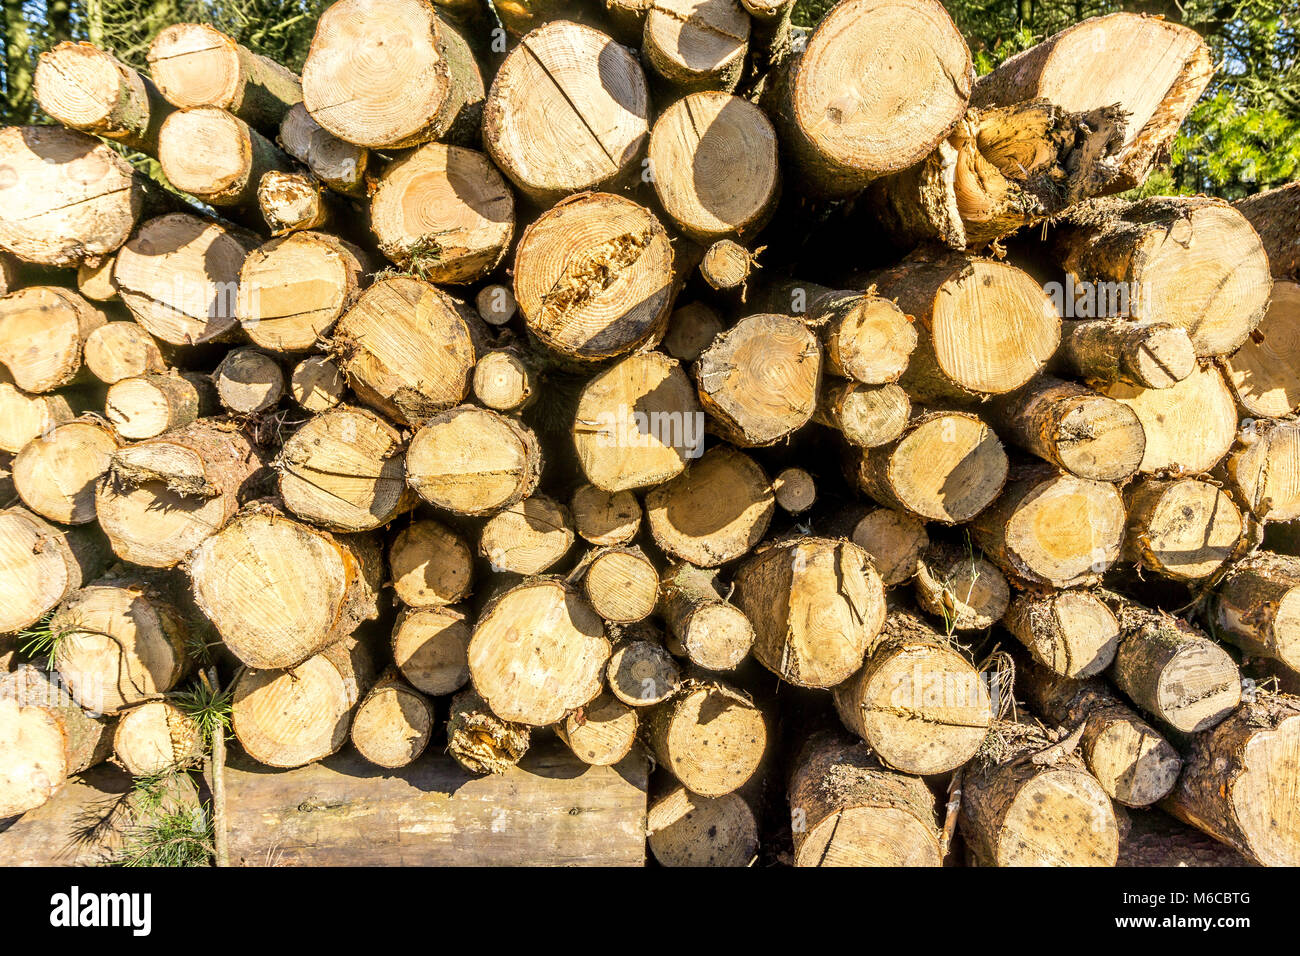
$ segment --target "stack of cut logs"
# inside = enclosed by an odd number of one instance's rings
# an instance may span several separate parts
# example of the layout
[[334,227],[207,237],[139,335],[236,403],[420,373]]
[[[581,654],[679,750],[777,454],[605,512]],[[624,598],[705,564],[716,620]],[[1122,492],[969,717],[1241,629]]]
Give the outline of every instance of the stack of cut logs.
[[203,24],[175,23],[153,38],[147,76],[92,45],[63,43],[41,56],[34,92],[55,125],[0,129],[0,445],[5,473],[0,529],[0,819],[36,809],[92,764],[110,758],[137,776],[193,765],[206,743],[177,694],[198,679],[232,691],[232,734],[248,757],[271,768],[303,768],[349,747],[386,772],[355,777],[357,792],[445,753],[474,775],[508,773],[552,731],[586,765],[653,757],[645,835],[660,865],[1300,863],[1300,620],[1300,183],[1241,200],[1135,196],[1211,78],[1210,52],[1196,32],[1158,18],[1118,13],[1074,25],[976,79],[968,46],[938,0],[843,0],[811,31],[792,26],[790,0],[338,0],[323,13],[300,76]]

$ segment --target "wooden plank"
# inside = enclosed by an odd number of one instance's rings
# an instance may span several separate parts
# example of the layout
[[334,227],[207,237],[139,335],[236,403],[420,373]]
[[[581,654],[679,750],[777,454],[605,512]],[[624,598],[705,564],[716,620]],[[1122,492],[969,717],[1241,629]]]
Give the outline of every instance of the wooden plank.
[[647,762],[637,751],[614,767],[592,767],[580,762],[556,740],[540,740],[517,767],[501,775],[478,777],[467,773],[444,754],[427,755],[402,770],[390,771],[368,764],[351,748],[322,762],[282,773],[254,764],[241,754],[233,758],[226,774],[231,865],[596,865],[639,866],[644,864]]

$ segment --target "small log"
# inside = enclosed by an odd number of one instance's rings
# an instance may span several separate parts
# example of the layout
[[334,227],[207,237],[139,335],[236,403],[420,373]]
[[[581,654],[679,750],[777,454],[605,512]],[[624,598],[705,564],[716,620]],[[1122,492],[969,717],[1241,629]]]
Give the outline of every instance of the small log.
[[285,506],[298,517],[335,532],[358,532],[374,530],[415,505],[417,500],[405,481],[405,444],[399,431],[385,419],[366,409],[340,405],[308,420],[284,445],[275,463],[279,476],[279,490]]
[[494,572],[510,572],[526,576],[540,574],[562,559],[572,546],[575,539],[571,516],[565,506],[544,495],[534,494],[494,514],[483,526],[480,533],[478,553],[489,560]]
[[[91,301],[106,302],[118,299],[117,288],[113,276],[116,259],[115,255],[109,255],[100,258],[94,265],[88,260],[82,262],[77,266],[76,281],[77,290],[84,297]],[[4,267],[0,267],[1,273]]]
[[401,424],[418,425],[435,413],[454,407],[468,395],[473,369],[483,344],[479,323],[470,311],[428,282],[401,275],[383,278],[366,289],[339,320],[333,331],[333,349],[353,391],[367,404]]
[[693,362],[705,351],[724,327],[722,320],[715,311],[703,303],[693,302],[675,309],[670,315],[668,328],[662,342],[662,348],[666,353],[684,363]]
[[1145,322],[1174,324],[1186,329],[1198,356],[1228,355],[1241,346],[1264,317],[1271,289],[1268,258],[1260,239],[1246,218],[1225,201],[1203,197],[1154,197],[1129,206],[1103,203],[1081,209],[1071,217],[1075,227],[1064,230],[1057,241],[1058,254],[1076,292],[1085,298],[1084,308],[1068,302],[1073,318],[1108,318],[1122,316]]
[[510,51],[493,80],[483,110],[483,144],[491,158],[521,192],[537,204],[549,204],[570,193],[613,186],[629,178],[636,168],[649,133],[650,107],[645,75],[631,52],[598,30],[565,19],[539,26]]
[[1143,458],[1146,440],[1142,424],[1132,408],[1078,384],[1043,375],[1037,378],[1020,390],[992,404],[989,421],[1006,440],[1081,478],[1115,482],[1128,478],[1137,471]]
[[627,199],[607,193],[584,193],[561,201],[526,228],[518,241],[514,266],[514,294],[528,329],[547,347],[567,357],[584,361],[596,361],[628,353],[663,336],[673,300],[673,251],[666,231],[651,211]]
[[556,726],[556,733],[581,761],[592,766],[609,766],[619,763],[630,753],[637,740],[638,713],[631,707],[607,693],[603,693],[593,701],[571,714]]
[[886,613],[883,584],[865,552],[850,542],[807,536],[772,544],[746,561],[735,574],[733,600],[755,627],[754,655],[765,667],[788,682],[803,687],[831,687],[847,679],[860,668],[884,622]]
[[124,379],[166,371],[167,364],[157,343],[141,325],[129,321],[111,321],[92,330],[83,342],[83,357],[86,367],[96,378],[110,386]]
[[655,351],[637,353],[614,364],[585,384],[578,399],[572,430],[578,461],[589,482],[608,493],[661,484],[680,475],[690,459],[698,457],[704,441],[702,414],[696,392],[677,361]]
[[920,249],[896,266],[872,277],[878,294],[895,301],[905,314],[914,316],[918,342],[910,363],[899,381],[917,401],[928,402],[971,402],[1014,391],[1029,382],[1042,369],[1060,344],[1061,319],[1039,281],[1008,263],[955,252]]
[[1114,614],[1102,599],[1087,590],[1065,590],[1046,592],[1026,591],[1017,595],[1010,605],[1003,622],[1007,630],[1028,649],[1034,661],[1053,672],[1067,678],[1084,679],[1100,674],[1111,666],[1118,649],[1121,630]]
[[980,866],[1114,866],[1118,857],[1119,827],[1111,801],[1103,786],[1087,769],[1082,758],[1072,750],[1063,749],[1039,729],[1030,725],[1001,722],[994,725],[992,746],[988,744],[965,773],[959,823],[970,856]]
[[209,376],[196,373],[149,374],[124,379],[110,386],[105,397],[105,416],[123,439],[144,440],[158,437],[171,430],[181,428],[214,411],[217,404],[214,384]]
[[673,697],[649,711],[646,720],[647,739],[660,764],[672,773],[685,788],[700,796],[716,797],[736,791],[756,773],[768,744],[764,715],[744,694],[724,684],[708,681],[689,681]]
[[[670,104],[655,122],[648,145],[654,189],[668,216],[681,231],[702,244],[729,238],[745,240],[761,230],[773,214],[781,186],[776,133],[765,113],[748,101],[720,92],[698,92]],[[707,15],[711,0],[695,6]],[[673,3],[691,5],[694,0],[669,0]],[[689,21],[682,28],[691,29]]]
[[44,435],[34,439],[14,458],[11,467],[12,479],[16,493],[30,510],[49,520],[70,525],[88,524],[96,519],[95,494],[97,481],[109,470],[113,454],[119,449],[120,441],[114,429],[98,418],[87,417],[57,426]]
[[1188,734],[1209,730],[1224,720],[1241,702],[1241,676],[1237,665],[1225,651],[1195,627],[1165,613],[1152,611],[1123,598],[1111,603],[1123,633],[1111,674],[1114,684],[1139,707],[1175,729]]
[[1283,695],[1263,695],[1243,705],[1211,731],[1191,737],[1184,751],[1184,769],[1172,794],[1161,806],[1171,814],[1230,845],[1254,861],[1267,866],[1295,866],[1300,860],[1300,811],[1277,782],[1295,779],[1300,730],[1300,705],[1296,698]]
[[982,744],[994,715],[989,692],[977,670],[953,645],[916,615],[896,612],[889,615],[873,645],[866,665],[833,691],[835,707],[844,726],[863,739],[885,766],[904,773],[922,775],[943,773],[960,767],[973,757]]
[[469,620],[464,612],[455,607],[406,608],[399,614],[392,636],[393,657],[403,676],[420,691],[431,696],[443,696],[454,693],[466,685],[470,677],[467,653],[471,632]]
[[495,327],[507,324],[517,311],[517,302],[511,289],[507,286],[499,284],[490,284],[482,288],[475,298],[475,307],[480,317],[489,325]]
[[138,323],[157,339],[173,345],[195,345],[228,337],[237,325],[240,269],[256,242],[247,235],[184,213],[172,213],[144,222],[118,254],[114,274],[122,299]]
[[606,669],[609,692],[614,698],[631,707],[645,707],[660,704],[676,693],[681,684],[682,672],[678,664],[658,641],[650,638],[632,638],[621,642],[615,647]]
[[408,484],[428,503],[458,514],[481,515],[496,512],[522,500],[535,490],[541,472],[541,456],[536,436],[520,423],[491,411],[470,406],[461,406],[433,416],[417,430],[407,449],[406,470]]
[[1094,383],[1127,385],[1148,389],[1167,388],[1188,377],[1197,369],[1195,352],[1186,329],[1170,323],[1140,322],[1123,318],[1074,320],[1064,322],[1060,360],[1064,371]]
[[656,861],[663,867],[746,867],[753,863],[759,851],[758,825],[752,808],[740,794],[732,793],[712,798],[699,796],[679,785],[650,804],[647,816],[647,844]]
[[1096,584],[1103,573],[1119,559],[1125,535],[1125,511],[1123,498],[1116,487],[1108,483],[1081,479],[1047,465],[1031,464],[1017,468],[999,499],[975,519],[970,530],[985,554],[1015,582],[1058,588]]
[[379,679],[358,706],[352,721],[351,740],[360,754],[371,763],[383,768],[394,769],[404,767],[420,757],[429,743],[434,723],[434,712],[430,702],[395,675],[389,674]]
[[85,714],[59,685],[51,681],[46,673],[28,665],[11,674],[0,675],[0,754],[0,818],[11,817],[40,807],[63,788],[68,778],[106,759],[111,752],[111,723]]
[[[801,173],[801,187],[819,197],[834,198],[852,196],[876,178],[916,165],[947,136],[966,110],[972,79],[970,51],[945,9],[935,0],[912,0],[884,5],[873,0],[849,0],[836,6],[820,21],[800,56],[791,58],[768,94],[783,134],[782,141]],[[925,57],[906,58],[906,68],[897,68],[904,62],[902,50],[926,50]],[[897,55],[881,55],[881,49],[899,50]],[[848,101],[843,98],[845,90],[856,91]]]
[[273,236],[280,237],[300,231],[323,229],[334,224],[338,218],[338,205],[322,183],[309,174],[272,169],[263,172],[258,181],[256,192],[257,206],[263,220]]
[[382,557],[374,542],[361,535],[337,536],[291,519],[264,501],[250,507],[192,552],[186,563],[196,602],[217,630],[230,652],[250,667],[264,669],[293,668],[348,636],[363,622],[377,617]]
[[360,295],[370,259],[354,245],[325,233],[305,231],[274,239],[248,253],[239,272],[238,319],[253,343],[272,352],[302,352],[316,347],[343,314],[351,310]]
[[202,732],[197,722],[176,705],[166,700],[153,700],[138,705],[124,712],[118,720],[113,738],[114,759],[129,773],[136,777],[154,777],[193,766],[201,760],[204,750]]
[[1123,558],[1174,580],[1195,581],[1211,577],[1235,554],[1244,531],[1242,515],[1230,496],[1214,484],[1193,478],[1156,479],[1147,478],[1125,488],[1128,525]]
[[268,354],[257,350],[244,348],[230,351],[212,374],[221,404],[232,412],[243,415],[251,415],[269,410],[278,403],[284,392],[284,375],[277,361]]
[[658,597],[659,573],[655,565],[639,547],[599,548],[585,556],[573,575],[580,576],[584,594],[600,616],[611,623],[630,624],[643,620],[655,610]]
[[150,71],[162,94],[172,104],[183,109],[211,107],[227,111],[252,126],[267,131],[276,129],[289,109],[302,100],[302,90],[297,76],[269,58],[254,53],[211,26],[194,23],[178,23],[165,28],[154,37],[148,52]]
[[1056,674],[1031,662],[1017,670],[1017,689],[1022,691],[1035,711],[1056,726],[1071,729],[1084,726],[1079,745],[1085,763],[1109,796],[1127,807],[1147,807],[1165,797],[1173,788],[1182,766],[1182,760],[1167,740],[1129,708],[1100,679],[1074,680]]
[[370,154],[368,150],[333,136],[314,120],[304,104],[300,102],[293,105],[285,114],[280,124],[277,142],[286,153],[304,165],[312,174],[329,188],[341,194],[357,198],[365,197]]
[[825,866],[941,866],[940,832],[934,796],[921,779],[886,770],[864,745],[837,733],[819,733],[806,742],[801,750],[789,786],[795,865],[802,867]]
[[986,630],[1002,619],[1010,602],[1010,591],[1006,579],[998,568],[972,548],[942,542],[932,544],[921,556],[913,583],[917,604],[925,611],[943,620],[947,633],[957,630]]
[[244,670],[234,684],[231,721],[233,732],[247,755],[265,766],[284,768],[301,767],[334,754],[347,742],[352,714],[374,679],[372,666],[363,644],[346,638],[289,670]]
[[443,606],[458,603],[470,594],[473,576],[473,555],[467,542],[463,537],[441,523],[431,520],[417,520],[408,524],[399,531],[388,548],[387,557],[395,595],[407,606],[415,608]]
[[755,637],[754,627],[744,613],[728,602],[716,570],[699,568],[683,561],[668,567],[660,581],[660,613],[671,630],[666,643],[671,651],[705,670],[725,671],[735,669],[750,653]]
[[867,448],[851,457],[852,476],[858,486],[879,503],[904,510],[922,519],[950,524],[968,521],[992,504],[1002,489],[1008,473],[1008,458],[996,434],[980,418],[965,412],[931,412],[916,410],[900,438],[877,447]]
[[168,180],[179,189],[213,206],[257,208],[258,189],[264,175],[272,171],[289,172],[292,161],[272,143],[239,118],[218,108],[197,107],[179,111],[169,116],[159,132],[158,160]]
[[513,194],[489,158],[480,151],[430,143],[394,161],[381,172],[371,203],[371,225],[381,251],[392,261],[432,282],[461,284],[473,282],[489,274],[503,260],[513,236],[515,219]]
[[513,348],[490,351],[479,359],[473,372],[472,390],[475,398],[487,408],[506,413],[519,413],[532,404],[538,396],[539,381],[537,371],[522,351]]
[[11,126],[0,130],[0,159],[12,171],[0,185],[0,249],[27,263],[68,268],[115,252],[131,235],[145,205],[145,184],[121,155],[106,143],[84,133],[55,126]]
[[1233,565],[1218,587],[1213,605],[1214,632],[1223,639],[1239,647],[1246,655],[1278,661],[1300,674],[1300,618],[1296,615],[1300,602],[1300,558],[1268,551],[1257,551]]
[[456,695],[451,702],[447,729],[448,751],[460,766],[471,773],[482,774],[502,774],[515,766],[528,750],[531,742],[531,727],[503,720],[495,715],[473,688],[467,688]]
[[0,577],[0,634],[10,634],[21,631],[37,623],[79,588],[100,574],[108,564],[110,553],[102,537],[94,527],[61,528],[51,524],[21,507],[12,506],[0,512],[0,565],[5,571]]
[[720,445],[708,451],[679,476],[653,489],[646,495],[645,506],[649,527],[655,543],[668,555],[701,567],[715,567],[736,559],[751,551],[763,539],[775,510],[775,500],[770,481],[759,465],[747,455],[730,447]]
[[500,718],[539,727],[555,723],[570,711],[593,700],[600,693],[602,676],[611,651],[601,619],[572,587],[556,579],[539,578],[511,588],[490,601],[478,618],[469,647],[469,665],[474,686]]
[[85,342],[94,330],[106,324],[106,316],[74,291],[50,286],[32,286],[0,297],[0,360],[19,389],[29,393],[47,393],[83,378],[83,355]]
[[63,126],[117,142],[129,148],[156,156],[159,127],[174,108],[166,102],[153,82],[109,53],[89,43],[64,41],[40,55],[35,76],[34,95],[42,110]]
[[289,388],[291,396],[305,410],[315,415],[335,407],[343,401],[346,393],[346,382],[342,371],[335,360],[325,356],[313,355],[304,359],[295,366],[290,376]]
[[570,509],[578,535],[591,544],[597,546],[616,546],[630,542],[637,535],[642,519],[641,504],[634,495],[628,491],[608,492],[588,483],[576,488],[570,501]]
[[191,667],[185,645],[191,630],[178,607],[146,579],[106,577],[87,585],[69,596],[50,619],[50,630],[60,636],[50,658],[70,696],[91,713],[113,713],[174,689]]
[[777,504],[788,513],[797,515],[805,512],[813,506],[817,497],[816,481],[808,471],[797,467],[789,467],[781,471],[773,480],[773,492]]

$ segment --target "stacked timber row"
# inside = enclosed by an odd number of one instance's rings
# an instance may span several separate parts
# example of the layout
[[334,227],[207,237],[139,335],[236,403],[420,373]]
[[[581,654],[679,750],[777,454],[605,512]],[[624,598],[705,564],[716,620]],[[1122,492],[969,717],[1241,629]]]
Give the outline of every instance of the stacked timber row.
[[[41,56],[35,94],[55,125],[0,129],[0,507],[0,819],[39,810],[75,774],[108,757],[142,777],[197,764],[209,743],[192,702],[219,689],[230,694],[230,745],[275,774],[237,774],[225,814],[242,835],[274,780],[313,780],[345,800],[397,800],[387,780],[513,775],[508,791],[526,800],[529,768],[605,781],[651,754],[647,848],[662,865],[742,865],[779,858],[798,865],[1114,865],[1120,858],[1159,862],[1158,843],[1127,836],[1191,826],[1259,864],[1300,864],[1300,700],[1263,688],[1300,684],[1300,285],[1300,188],[1294,184],[1235,204],[1204,197],[1116,198],[1145,181],[1211,77],[1209,51],[1192,30],[1123,12],[1078,23],[976,80],[968,47],[938,0],[841,0],[812,31],[795,28],[782,0],[621,0],[589,4],[339,0],[324,11],[299,73],[200,23],[168,25],[137,64],[86,44],[63,44]],[[162,192],[119,149],[154,158],[174,190]],[[347,824],[316,815],[321,846],[348,840]]]

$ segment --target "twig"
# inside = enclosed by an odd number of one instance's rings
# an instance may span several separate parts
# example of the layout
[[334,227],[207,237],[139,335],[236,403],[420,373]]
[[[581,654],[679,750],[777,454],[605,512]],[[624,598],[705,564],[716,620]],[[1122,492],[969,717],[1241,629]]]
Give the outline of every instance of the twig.
[[[212,804],[213,843],[215,867],[229,867],[229,858],[228,836],[226,824],[226,796],[224,776],[226,754],[224,722],[217,720],[213,729],[210,754],[208,760],[213,799]],[[201,671],[199,676],[210,688],[215,697],[219,692],[218,674],[214,665],[205,673]]]

